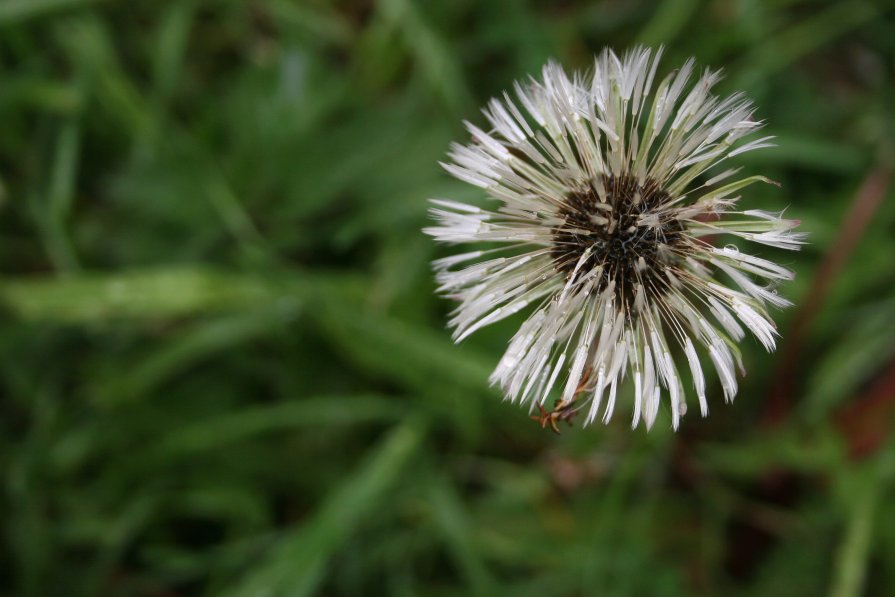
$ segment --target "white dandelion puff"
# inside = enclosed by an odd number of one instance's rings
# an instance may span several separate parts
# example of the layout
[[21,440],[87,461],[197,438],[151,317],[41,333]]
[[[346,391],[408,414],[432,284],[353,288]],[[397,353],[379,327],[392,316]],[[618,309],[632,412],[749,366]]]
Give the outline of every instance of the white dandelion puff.
[[[761,175],[736,179],[739,168],[718,169],[728,158],[771,145],[769,136],[741,142],[763,126],[742,93],[722,99],[710,93],[721,73],[707,70],[694,81],[694,60],[659,80],[660,51],[637,48],[620,57],[607,49],[596,58],[592,73],[569,75],[554,61],[544,66],[541,79],[514,84],[515,98],[506,93],[490,101],[483,111],[490,128],[466,123],[472,142],[452,145],[445,169],[460,180],[484,189],[496,207],[489,210],[446,199],[434,199],[431,214],[437,224],[424,230],[441,242],[495,245],[435,261],[439,292],[460,302],[449,321],[456,341],[527,308],[533,309],[510,342],[491,377],[508,399],[540,410],[539,422],[553,426],[581,412],[586,422],[608,422],[620,405],[631,403],[634,428],[642,421],[650,429],[666,396],[674,429],[687,411],[687,395],[694,393],[702,416],[708,413],[706,374],[699,352],[712,364],[728,403],[737,395],[737,369],[744,374],[737,343],[750,331],[767,350],[774,350],[777,332],[765,306],[783,307],[791,304],[775,292],[774,285],[793,276],[789,270],[718,239],[731,238],[796,251],[804,236],[792,230],[800,223],[773,212],[738,209],[739,192],[752,184],[773,182]],[[693,388],[685,388],[680,376],[681,367],[691,373]],[[628,378],[634,394],[625,398],[621,385]],[[550,411],[544,407],[552,391],[558,395]]]

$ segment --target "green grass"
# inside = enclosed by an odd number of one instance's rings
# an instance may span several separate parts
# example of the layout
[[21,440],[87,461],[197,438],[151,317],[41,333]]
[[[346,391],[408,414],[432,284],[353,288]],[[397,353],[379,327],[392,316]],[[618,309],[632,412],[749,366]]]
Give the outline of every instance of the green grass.
[[[612,1],[226,0],[0,0],[0,509],[0,593],[20,595],[787,595],[879,595],[895,593],[895,266],[895,197],[888,176],[895,164],[895,7],[891,2],[678,0],[662,3]],[[450,305],[436,296],[428,263],[448,251],[422,236],[429,196],[477,200],[477,190],[449,178],[437,165],[452,139],[463,139],[462,118],[483,122],[477,107],[552,57],[582,69],[605,44],[621,49],[639,42],[667,45],[666,69],[688,57],[727,70],[721,91],[745,89],[779,147],[742,157],[748,171],[783,183],[743,189],[747,201],[801,219],[812,243],[800,254],[763,251],[798,271],[783,291],[798,306],[777,315],[783,340],[774,356],[747,340],[743,348],[748,371],[735,405],[725,405],[719,384],[710,387],[711,418],[688,417],[676,436],[665,411],[653,433],[631,432],[623,415],[610,425],[546,433],[486,384],[517,318],[454,347],[444,327]],[[868,208],[864,226],[846,224],[855,206]]]

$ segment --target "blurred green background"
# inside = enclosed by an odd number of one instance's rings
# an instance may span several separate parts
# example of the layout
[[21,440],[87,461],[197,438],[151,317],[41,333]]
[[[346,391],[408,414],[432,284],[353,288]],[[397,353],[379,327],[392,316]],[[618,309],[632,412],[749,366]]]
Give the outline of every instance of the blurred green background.
[[[20,595],[837,595],[895,595],[895,207],[890,175],[895,153],[895,22],[891,3],[786,0],[546,1],[319,0],[177,1],[0,0],[0,534],[0,593]],[[434,296],[429,260],[452,252],[421,235],[429,196],[480,201],[480,191],[453,180],[437,166],[452,139],[464,140],[461,119],[485,122],[477,107],[554,56],[570,68],[587,68],[602,46],[623,49],[637,43],[668,44],[663,73],[693,54],[701,64],[726,68],[719,92],[745,89],[780,146],[741,157],[746,169],[779,180],[784,186],[749,189],[744,205],[789,211],[810,235],[811,244],[798,255],[761,247],[759,253],[796,269],[798,279],[781,290],[798,305],[777,315],[783,337],[777,354],[767,355],[751,337],[743,343],[748,372],[735,405],[725,405],[717,380],[709,389],[713,415],[702,421],[694,411],[674,436],[666,408],[653,432],[631,431],[625,407],[610,425],[545,432],[486,383],[519,317],[454,347],[444,326],[451,304]]]

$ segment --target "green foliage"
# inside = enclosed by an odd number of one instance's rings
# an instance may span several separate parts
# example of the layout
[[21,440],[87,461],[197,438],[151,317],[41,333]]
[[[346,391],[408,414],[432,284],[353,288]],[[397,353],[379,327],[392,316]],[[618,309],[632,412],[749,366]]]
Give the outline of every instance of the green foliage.
[[[874,595],[895,593],[892,418],[895,411],[895,206],[886,176],[895,162],[895,12],[890,2],[673,0],[669,2],[330,0],[0,0],[0,471],[0,593],[24,595],[762,595]],[[783,337],[778,354],[767,355],[751,340],[742,347],[749,372],[734,406],[724,405],[720,387],[710,387],[711,418],[688,417],[675,436],[666,411],[651,434],[629,430],[624,415],[608,426],[545,432],[486,384],[516,319],[454,347],[444,328],[449,302],[436,297],[428,263],[445,251],[422,236],[429,196],[480,201],[478,190],[452,180],[436,166],[451,140],[464,138],[461,119],[482,122],[476,107],[553,56],[581,69],[604,44],[620,49],[638,42],[667,45],[666,69],[689,55],[727,72],[722,91],[745,88],[779,147],[742,157],[750,175],[766,175],[784,186],[753,185],[741,192],[755,207],[787,210],[811,236],[800,255],[764,252],[797,270],[797,280],[782,290],[798,306],[777,315]],[[863,226],[849,228],[850,213],[860,205],[874,205]],[[882,180],[877,206],[861,183]]]

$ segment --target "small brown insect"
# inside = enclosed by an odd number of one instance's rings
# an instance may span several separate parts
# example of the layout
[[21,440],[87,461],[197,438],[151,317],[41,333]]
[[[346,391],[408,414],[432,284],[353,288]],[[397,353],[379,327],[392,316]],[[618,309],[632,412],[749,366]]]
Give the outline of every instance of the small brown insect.
[[570,426],[572,420],[576,414],[576,410],[572,408],[574,404],[574,399],[567,401],[557,401],[552,411],[547,411],[541,404],[537,405],[540,411],[540,415],[533,415],[529,418],[538,422],[542,428],[550,427],[555,433],[559,434],[558,421],[566,421]]
[[541,427],[546,429],[548,425],[555,433],[559,434],[558,421],[564,421],[571,426],[572,420],[578,412],[574,407],[577,397],[585,388],[592,374],[592,368],[588,367],[584,372],[582,377],[575,391],[569,400],[557,400],[552,410],[548,411],[540,404],[537,405],[541,414],[529,416],[531,419],[539,423]]

